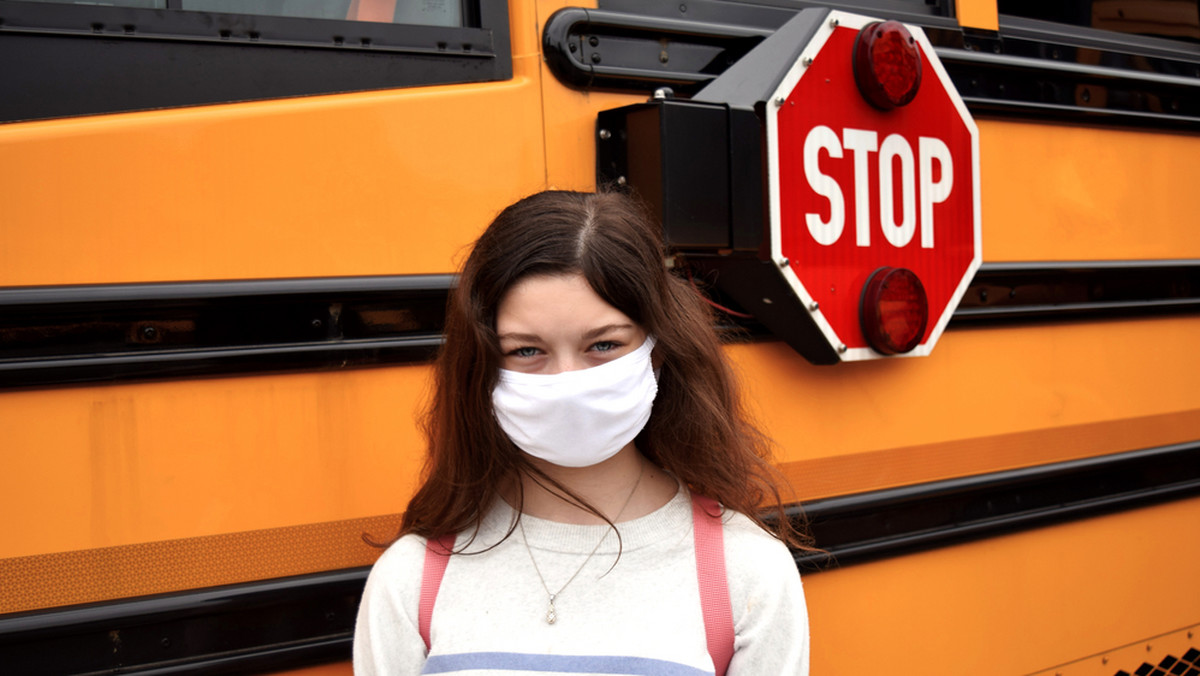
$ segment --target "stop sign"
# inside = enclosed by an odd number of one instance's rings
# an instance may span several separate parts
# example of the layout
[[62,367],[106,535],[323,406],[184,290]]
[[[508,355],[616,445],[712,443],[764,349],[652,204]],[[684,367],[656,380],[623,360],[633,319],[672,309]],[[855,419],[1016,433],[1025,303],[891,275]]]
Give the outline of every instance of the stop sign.
[[932,349],[981,261],[978,131],[922,30],[907,25],[920,55],[922,76],[912,101],[886,111],[870,104],[856,83],[854,61],[856,37],[874,19],[833,11],[812,37],[770,97],[766,117],[771,253],[792,289],[842,360],[872,359],[882,355],[870,345],[863,328],[864,288],[875,271],[898,267],[914,273],[927,298],[928,320],[908,355],[926,355]]
[[826,364],[896,355],[926,355],[932,349],[981,262],[978,131],[922,30],[822,8],[803,9],[688,100],[675,99],[664,91],[647,102],[600,112],[597,121],[597,182],[629,186],[661,221],[674,264],[730,302],[734,313],[753,318],[813,363]]

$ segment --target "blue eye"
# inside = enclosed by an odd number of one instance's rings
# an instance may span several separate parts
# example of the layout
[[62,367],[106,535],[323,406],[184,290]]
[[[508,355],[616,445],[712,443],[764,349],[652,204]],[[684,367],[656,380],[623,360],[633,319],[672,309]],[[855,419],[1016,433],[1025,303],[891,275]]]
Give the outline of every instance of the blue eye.
[[530,358],[536,356],[539,352],[538,348],[526,346],[514,349],[507,354],[521,358]]
[[613,350],[620,346],[616,341],[601,341],[592,345],[591,349],[598,352],[605,352]]

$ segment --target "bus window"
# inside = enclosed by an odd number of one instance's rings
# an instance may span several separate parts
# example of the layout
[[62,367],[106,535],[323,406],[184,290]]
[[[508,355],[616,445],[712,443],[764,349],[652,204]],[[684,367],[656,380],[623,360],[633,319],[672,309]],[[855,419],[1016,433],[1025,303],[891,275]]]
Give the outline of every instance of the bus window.
[[87,5],[98,5],[116,7],[125,7],[155,9],[167,9],[168,5],[167,0],[109,0],[105,2],[88,2],[81,0],[23,0],[29,2]]
[[459,0],[433,0],[419,3],[399,2],[395,0],[257,0],[253,2],[244,2],[240,0],[183,0],[181,9],[216,12],[331,19],[345,19],[391,23],[448,26],[461,26],[464,16],[462,4]]
[[998,11],[1003,14],[1058,23],[1147,36],[1200,41],[1200,4],[1193,0],[1076,0],[1072,2],[1049,3],[1027,0],[998,0]]
[[472,3],[461,0],[428,0],[418,3],[399,2],[392,0],[179,0],[172,2],[166,0],[111,0],[104,2],[77,0],[25,0],[30,2],[156,9],[165,9],[317,19],[362,21],[437,26],[465,26],[464,19],[470,15],[469,8],[463,7]]
[[512,72],[507,3],[503,0],[428,0],[417,3],[386,0],[118,0],[102,3],[47,0],[20,2],[0,0],[0,62],[23,65],[0,72],[0,91],[20,91],[21,97],[0,97],[0,122],[395,88],[507,80]]

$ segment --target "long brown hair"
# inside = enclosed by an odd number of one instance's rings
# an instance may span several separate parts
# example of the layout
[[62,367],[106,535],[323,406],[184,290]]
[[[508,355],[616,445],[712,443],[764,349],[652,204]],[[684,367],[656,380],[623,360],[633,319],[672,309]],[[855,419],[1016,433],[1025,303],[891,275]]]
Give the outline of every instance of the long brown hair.
[[[647,458],[685,483],[690,489],[745,514],[790,545],[807,548],[806,538],[784,514],[781,502],[779,473],[769,461],[770,441],[748,420],[708,307],[695,288],[666,270],[661,234],[637,203],[622,193],[548,191],[529,196],[503,210],[476,242],[447,305],[444,345],[436,362],[434,393],[424,420],[430,447],[423,482],[402,518],[401,534],[413,533],[432,538],[477,527],[504,484],[523,473],[598,514],[564,487],[536,469],[502,431],[494,415],[491,396],[497,381],[501,355],[495,330],[497,309],[506,292],[519,280],[536,274],[582,274],[597,294],[656,338],[655,357],[660,369],[651,418],[634,443]],[[759,516],[764,505],[774,513],[769,522]]]

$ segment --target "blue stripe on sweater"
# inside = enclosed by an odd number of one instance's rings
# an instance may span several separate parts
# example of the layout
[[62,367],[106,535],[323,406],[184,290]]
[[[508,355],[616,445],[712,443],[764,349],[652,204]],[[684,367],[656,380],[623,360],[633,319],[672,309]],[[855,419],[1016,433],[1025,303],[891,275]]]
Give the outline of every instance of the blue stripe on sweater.
[[501,652],[473,652],[444,655],[434,655],[427,660],[422,673],[437,674],[476,670],[576,673],[653,676],[713,676],[713,672],[673,662],[649,658],[621,656],[547,655]]

